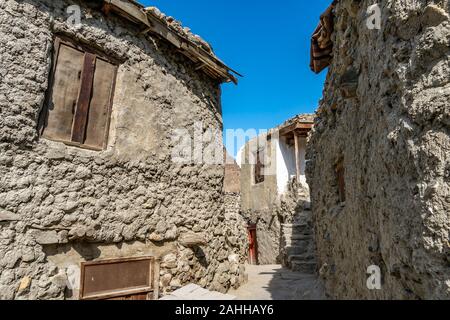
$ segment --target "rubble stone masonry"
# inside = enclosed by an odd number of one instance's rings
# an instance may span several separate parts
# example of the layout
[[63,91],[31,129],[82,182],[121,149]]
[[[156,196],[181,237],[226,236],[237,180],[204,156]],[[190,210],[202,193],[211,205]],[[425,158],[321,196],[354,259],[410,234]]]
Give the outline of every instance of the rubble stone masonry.
[[[313,133],[309,143],[307,176],[311,191],[319,267],[329,295],[336,298],[405,299],[450,299],[450,251],[449,246],[450,216],[450,2],[446,0],[437,1],[413,0],[398,1],[389,0],[377,1],[381,11],[381,30],[369,29],[366,24],[367,10],[375,1],[340,0],[336,3],[333,40],[333,59],[328,74]],[[381,268],[381,290],[369,290],[367,286],[367,268],[373,264]],[[344,173],[345,199],[339,193],[339,163],[343,164]]]
[[[194,121],[202,121],[204,126],[222,129],[220,97],[220,84],[197,70],[196,66],[165,41],[141,33],[141,29],[117,16],[106,16],[96,9],[89,8],[84,1],[24,0],[0,0],[0,299],[50,299],[77,298],[78,278],[67,271],[85,261],[123,257],[155,256],[161,259],[160,289],[163,293],[192,282],[223,293],[232,285],[237,286],[242,278],[244,257],[240,256],[240,243],[229,239],[236,232],[234,223],[225,222],[223,183],[224,171],[223,165],[177,165],[171,161],[172,129],[193,128]],[[39,115],[44,103],[52,61],[51,54],[55,36],[60,33],[99,49],[123,62],[119,66],[107,149],[103,151],[90,151],[39,138],[37,129]],[[77,27],[67,24],[67,6],[77,4],[82,8],[82,25]],[[180,239],[194,234],[204,237],[206,245],[190,249]],[[75,284],[73,288],[67,288],[71,281]]]

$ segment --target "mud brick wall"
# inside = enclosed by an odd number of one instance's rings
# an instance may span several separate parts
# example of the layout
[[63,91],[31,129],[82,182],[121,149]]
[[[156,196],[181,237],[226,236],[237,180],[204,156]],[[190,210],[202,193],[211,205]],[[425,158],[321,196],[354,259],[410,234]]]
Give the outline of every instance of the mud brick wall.
[[[335,11],[333,60],[329,70],[308,152],[308,182],[310,186],[318,252],[319,265],[329,295],[336,298],[415,299],[450,298],[449,240],[450,220],[450,103],[450,1],[377,1],[382,11],[380,30],[370,30],[366,25],[366,9],[375,2],[343,0],[338,2]],[[382,279],[382,290],[368,290],[366,270],[371,264],[381,267]],[[335,167],[341,160],[345,171],[345,203],[340,200]]]
[[[69,282],[80,283],[76,275],[67,271],[82,261],[153,255],[161,259],[161,293],[166,292],[192,282],[224,292],[232,285],[237,286],[243,270],[239,257],[240,243],[229,240],[230,235],[222,230],[225,216],[223,187],[224,169],[223,165],[178,165],[171,162],[172,130],[192,127],[195,121],[202,121],[204,126],[222,130],[220,85],[196,69],[194,65],[164,41],[141,33],[139,28],[121,18],[112,15],[107,17],[84,1],[22,0],[0,0],[0,282],[0,299],[50,299],[77,298],[77,288],[67,288]],[[103,151],[90,151],[39,138],[37,129],[39,115],[44,103],[52,62],[51,55],[55,35],[60,33],[99,49],[124,62],[119,66],[107,149]],[[82,10],[82,25],[78,28],[67,24],[66,7],[79,4]],[[186,248],[180,238],[193,233],[205,237],[207,244],[195,249]]]

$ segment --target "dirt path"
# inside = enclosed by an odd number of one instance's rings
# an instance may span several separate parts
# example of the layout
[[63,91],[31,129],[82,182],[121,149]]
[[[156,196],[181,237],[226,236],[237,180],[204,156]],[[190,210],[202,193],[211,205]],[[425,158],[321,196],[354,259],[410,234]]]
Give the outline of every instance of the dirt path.
[[264,265],[260,266],[248,265],[246,269],[248,276],[248,282],[236,290],[232,290],[228,293],[235,296],[240,300],[308,300],[325,299],[324,291],[321,283],[315,275],[293,272],[279,265]]

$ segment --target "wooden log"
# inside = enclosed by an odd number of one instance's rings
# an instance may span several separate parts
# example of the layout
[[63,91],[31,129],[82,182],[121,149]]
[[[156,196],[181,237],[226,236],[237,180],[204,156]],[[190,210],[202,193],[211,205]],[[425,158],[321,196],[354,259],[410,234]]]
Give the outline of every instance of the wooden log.
[[189,233],[185,233],[180,236],[178,240],[180,244],[186,247],[190,248],[198,246],[206,245],[206,240],[203,234],[199,234],[190,232]]

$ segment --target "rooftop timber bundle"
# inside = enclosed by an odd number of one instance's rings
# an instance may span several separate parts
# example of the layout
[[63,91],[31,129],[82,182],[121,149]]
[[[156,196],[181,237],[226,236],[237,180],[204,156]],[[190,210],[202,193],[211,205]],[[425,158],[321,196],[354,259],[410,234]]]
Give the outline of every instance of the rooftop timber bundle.
[[331,38],[331,36],[334,30],[334,21],[333,10],[337,1],[335,0],[320,17],[320,21],[318,26],[314,32],[312,36],[311,45],[311,62],[310,67],[313,72],[319,73],[327,67],[330,63],[332,59],[332,55],[333,45]]

